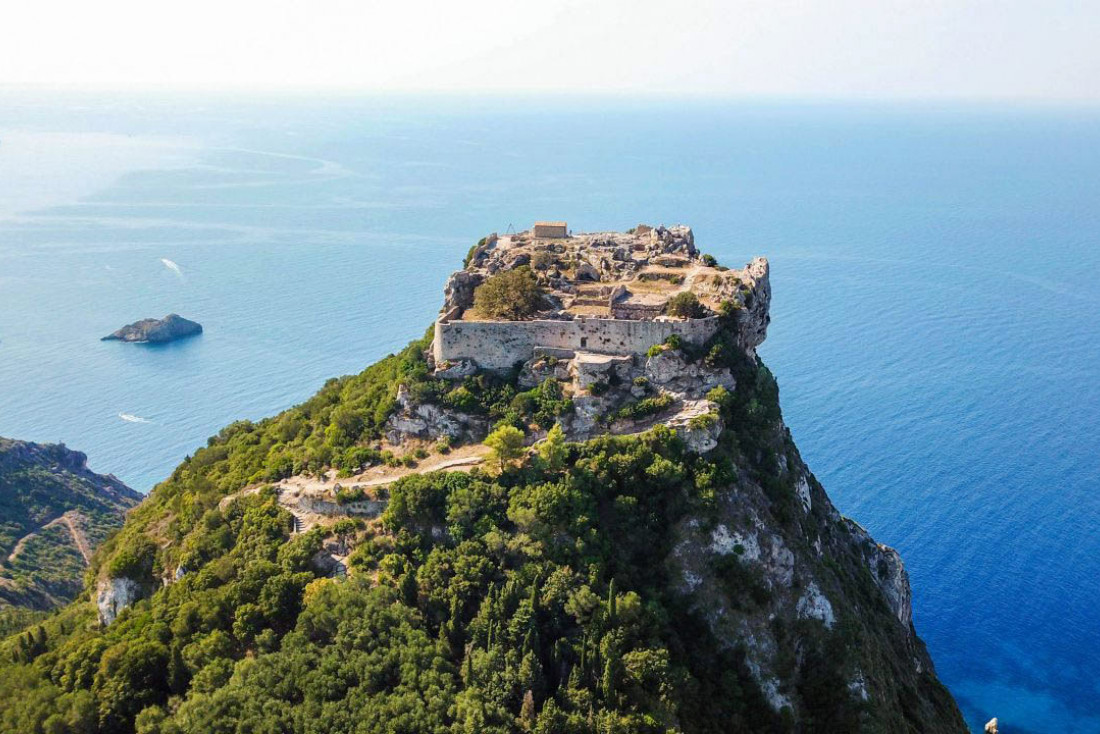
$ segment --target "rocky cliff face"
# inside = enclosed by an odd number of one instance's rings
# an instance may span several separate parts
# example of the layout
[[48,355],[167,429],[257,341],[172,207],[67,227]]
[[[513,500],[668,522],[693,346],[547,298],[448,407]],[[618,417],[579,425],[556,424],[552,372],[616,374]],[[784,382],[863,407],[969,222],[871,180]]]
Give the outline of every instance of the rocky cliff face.
[[176,314],[170,314],[162,319],[144,319],[125,326],[102,339],[103,341],[114,340],[142,343],[163,343],[200,334],[203,330],[201,325]]
[[[799,682],[806,665],[823,664],[819,657],[843,653],[849,663],[836,671],[835,685],[851,690],[855,706],[869,713],[871,731],[905,731],[913,722],[940,722],[927,731],[965,731],[950,695],[935,678],[933,663],[913,627],[909,578],[897,552],[874,541],[860,525],[840,515],[802,460],[781,422],[766,436],[757,436],[759,450],[775,458],[758,457],[764,464],[738,466],[737,477],[717,498],[714,512],[706,516],[690,515],[677,523],[675,547],[667,559],[668,570],[682,593],[719,639],[743,651],[750,670],[775,710],[792,709],[800,719],[810,714]],[[904,711],[893,706],[898,697],[909,697]]]
[[[935,722],[928,731],[962,731],[964,727],[954,702],[935,676],[933,665],[912,624],[912,593],[902,560],[895,550],[875,542],[860,525],[840,515],[801,458],[780,417],[774,383],[764,366],[752,367],[770,324],[771,287],[768,260],[756,257],[735,281],[705,276],[687,284],[703,298],[735,304],[722,331],[733,340],[716,339],[707,349],[683,349],[672,343],[647,354],[595,354],[545,349],[523,364],[518,377],[520,388],[533,388],[547,380],[562,384],[574,410],[559,419],[571,439],[584,440],[604,434],[634,434],[660,424],[673,428],[691,453],[732,458],[732,480],[716,492],[712,512],[688,514],[677,522],[666,568],[678,591],[720,642],[743,653],[748,669],[773,708],[804,722],[813,716],[804,686],[808,666],[824,666],[830,656],[847,661],[833,670],[832,684],[851,692],[853,712],[861,711],[870,731],[905,731],[916,722]],[[514,250],[497,250],[491,241],[473,254],[479,271],[458,271],[448,283],[446,308],[466,309],[483,274],[516,266]],[[429,436],[438,431],[458,438],[470,424],[464,417],[448,417],[445,406],[412,406],[406,394],[400,402],[406,414],[415,409],[423,418],[408,435]],[[447,364],[441,377],[460,383],[478,371],[474,364]],[[655,240],[672,252],[681,251],[687,238],[681,236]],[[729,407],[746,390],[755,396],[751,406]],[[403,425],[397,417],[391,439],[401,441]],[[741,363],[736,375],[728,365]]]

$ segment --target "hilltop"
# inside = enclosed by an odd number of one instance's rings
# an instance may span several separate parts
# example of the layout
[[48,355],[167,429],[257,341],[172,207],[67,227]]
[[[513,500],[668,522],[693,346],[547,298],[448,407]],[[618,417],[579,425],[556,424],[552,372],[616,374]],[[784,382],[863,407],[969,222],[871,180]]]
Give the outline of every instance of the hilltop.
[[51,720],[76,730],[155,733],[265,731],[322,732],[707,732],[966,731],[913,625],[909,579],[898,554],[840,515],[799,454],[781,416],[777,383],[755,352],[766,335],[771,295],[768,263],[757,258],[742,270],[723,269],[696,250],[691,229],[654,227],[623,234],[571,235],[562,225],[480,242],[446,286],[441,316],[422,338],[354,376],[330,380],[313,398],[272,418],[230,424],[161,483],[92,560],[96,589],[29,633],[3,644],[15,663],[0,671],[0,731],[35,730]]

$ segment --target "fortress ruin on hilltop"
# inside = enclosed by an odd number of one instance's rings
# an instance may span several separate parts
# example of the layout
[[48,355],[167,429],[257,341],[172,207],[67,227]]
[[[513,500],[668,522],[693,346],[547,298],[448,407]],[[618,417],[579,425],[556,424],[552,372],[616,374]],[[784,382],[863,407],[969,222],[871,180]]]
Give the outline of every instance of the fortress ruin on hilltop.
[[[575,358],[579,355],[639,356],[673,336],[691,345],[702,345],[719,330],[718,314],[723,308],[737,310],[740,344],[750,355],[765,338],[771,294],[767,259],[757,257],[740,270],[723,267],[697,250],[692,230],[688,226],[658,227],[640,225],[627,232],[569,233],[565,222],[539,222],[530,230],[506,236],[489,235],[470,251],[464,269],[454,272],[445,285],[445,303],[435,324],[433,354],[439,377],[462,377],[479,368],[503,372],[535,357]],[[507,319],[479,313],[475,305],[475,289],[498,274],[529,267],[542,295],[538,309],[523,318]]]

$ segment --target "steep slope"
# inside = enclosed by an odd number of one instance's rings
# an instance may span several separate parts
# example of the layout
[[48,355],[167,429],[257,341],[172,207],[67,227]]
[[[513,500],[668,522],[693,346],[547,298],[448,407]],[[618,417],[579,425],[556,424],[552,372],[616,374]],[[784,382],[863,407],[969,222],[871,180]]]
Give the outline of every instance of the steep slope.
[[46,445],[0,438],[0,605],[45,610],[70,601],[81,591],[83,574],[95,548],[113,531],[122,526],[125,513],[143,498],[112,476],[97,475],[87,468],[85,455],[61,445]]
[[[537,357],[511,373],[436,374],[429,335],[353,377],[330,381],[314,398],[269,420],[231,424],[158,486],[92,560],[97,589],[34,630],[4,643],[0,655],[14,661],[0,670],[0,731],[205,732],[963,732],[966,726],[912,626],[908,578],[897,555],[838,514],[800,457],[782,420],[776,381],[753,353],[768,319],[763,291],[752,308],[722,308],[715,336],[696,348],[667,343],[632,361],[580,360],[570,382],[554,360]],[[491,425],[510,426],[539,442],[514,460],[501,452],[499,467],[409,473],[459,442],[480,440]],[[313,499],[311,508],[327,520],[302,533],[279,488],[309,476],[311,485],[332,486],[327,500]],[[368,467],[402,467],[390,484],[354,480]],[[547,429],[556,424],[583,438],[568,443]],[[688,400],[702,411],[678,410]]]

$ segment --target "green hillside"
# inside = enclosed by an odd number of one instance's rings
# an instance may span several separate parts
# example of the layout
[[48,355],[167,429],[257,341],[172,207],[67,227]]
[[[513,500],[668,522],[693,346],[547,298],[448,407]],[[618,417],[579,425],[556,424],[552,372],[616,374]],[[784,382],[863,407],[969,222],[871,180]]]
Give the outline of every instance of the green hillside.
[[[729,328],[690,360],[734,373],[736,390],[717,395],[725,428],[717,448],[703,455],[689,453],[677,434],[662,425],[632,437],[603,437],[526,457],[503,470],[413,474],[389,486],[381,518],[347,518],[299,534],[271,482],[334,465],[348,473],[370,463],[402,462],[377,450],[401,385],[426,403],[463,409],[528,430],[569,408],[553,388],[524,394],[512,378],[474,375],[457,386],[431,377],[421,341],[354,376],[331,381],[312,399],[267,421],[233,423],[178,467],[97,553],[90,575],[105,589],[120,583],[138,599],[105,627],[89,594],[0,648],[0,732],[258,733],[263,732],[963,732],[963,721],[893,591],[909,585],[895,557],[838,514],[802,462],[782,422],[775,380],[764,366],[730,345],[737,314],[729,314]],[[315,562],[325,542],[347,548],[349,576],[333,578]]]
[[82,591],[84,572],[91,554],[109,534],[122,526],[125,513],[143,498],[113,477],[98,475],[87,469],[85,455],[60,445],[45,445],[0,438],[0,610],[0,618],[30,618],[11,607],[42,611],[70,601]]

